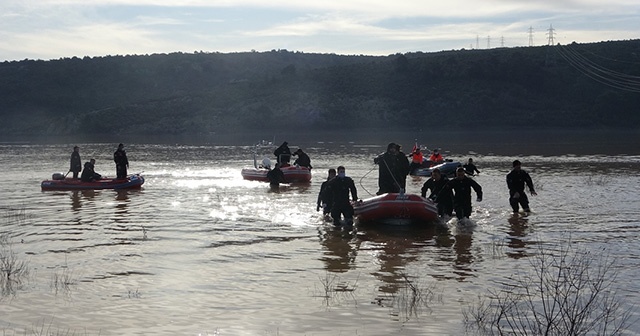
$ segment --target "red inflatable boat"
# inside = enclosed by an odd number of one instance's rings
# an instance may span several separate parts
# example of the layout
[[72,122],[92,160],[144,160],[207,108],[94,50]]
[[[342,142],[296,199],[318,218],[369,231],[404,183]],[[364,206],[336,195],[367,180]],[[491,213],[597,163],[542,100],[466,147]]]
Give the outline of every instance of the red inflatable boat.
[[[310,169],[306,167],[289,165],[280,168],[284,175],[286,183],[303,183],[310,182],[312,177]],[[267,174],[269,170],[265,168],[245,168],[240,172],[245,180],[250,180],[268,182]]]
[[377,223],[393,225],[424,224],[433,222],[438,220],[437,208],[434,202],[429,199],[414,194],[392,193],[388,193],[359,201],[354,204],[355,217],[358,223]]
[[69,178],[65,178],[63,174],[58,173],[53,175],[52,180],[46,180],[41,182],[41,190],[93,190],[112,189],[116,190],[131,189],[140,189],[144,181],[143,176],[136,174],[130,175],[125,178],[102,178],[102,179],[90,182],[84,182],[79,179]]

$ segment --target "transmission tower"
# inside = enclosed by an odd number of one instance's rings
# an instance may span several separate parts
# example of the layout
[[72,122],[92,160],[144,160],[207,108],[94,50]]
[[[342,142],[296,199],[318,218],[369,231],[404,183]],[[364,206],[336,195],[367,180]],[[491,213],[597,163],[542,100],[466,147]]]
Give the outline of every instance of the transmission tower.
[[504,36],[501,36],[500,43],[501,48],[504,48],[505,41]]
[[554,41],[555,30],[550,23],[550,27],[548,30],[548,34],[547,32],[548,38],[548,45],[552,46],[553,45],[555,44]]
[[490,48],[491,37],[489,36],[487,36],[487,49],[491,49]]
[[479,37],[477,34],[476,39],[476,49],[479,49]]
[[533,46],[533,28],[530,26],[528,30],[529,36],[529,45],[530,47]]

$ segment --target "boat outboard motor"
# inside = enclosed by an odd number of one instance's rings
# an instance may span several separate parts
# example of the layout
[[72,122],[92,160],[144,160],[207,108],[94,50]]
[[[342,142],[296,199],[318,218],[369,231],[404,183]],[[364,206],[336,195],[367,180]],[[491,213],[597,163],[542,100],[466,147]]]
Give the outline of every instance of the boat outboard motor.
[[61,173],[55,173],[53,174],[52,175],[52,180],[63,180],[65,179],[65,175]]
[[262,167],[268,169],[270,169],[271,165],[271,162],[269,158],[263,158],[262,163]]

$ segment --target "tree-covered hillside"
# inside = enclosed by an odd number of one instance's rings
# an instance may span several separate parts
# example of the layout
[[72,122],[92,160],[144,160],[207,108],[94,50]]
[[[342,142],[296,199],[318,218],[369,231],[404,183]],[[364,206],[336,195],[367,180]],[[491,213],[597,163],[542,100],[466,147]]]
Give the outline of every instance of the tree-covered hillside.
[[234,53],[157,54],[144,56],[116,56],[75,58],[46,61],[28,60],[0,63],[0,115],[3,119],[0,130],[4,134],[190,134],[258,129],[395,128],[482,128],[501,129],[518,127],[537,128],[592,128],[596,127],[633,128],[640,126],[640,115],[636,112],[640,103],[640,40],[558,46],[398,54],[385,57],[311,54],[281,50],[263,53]]

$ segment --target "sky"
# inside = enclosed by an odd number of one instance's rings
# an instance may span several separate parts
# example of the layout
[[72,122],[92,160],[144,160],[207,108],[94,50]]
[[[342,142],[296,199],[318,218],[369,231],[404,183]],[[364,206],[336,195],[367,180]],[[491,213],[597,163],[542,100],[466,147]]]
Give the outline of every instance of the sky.
[[74,57],[118,55],[140,55],[177,52],[219,52],[224,53],[281,50],[348,55],[389,55],[398,53],[547,45],[551,41],[555,44],[583,43],[635,39],[640,39],[640,0],[345,0],[0,0],[0,61],[35,59],[47,60]]

